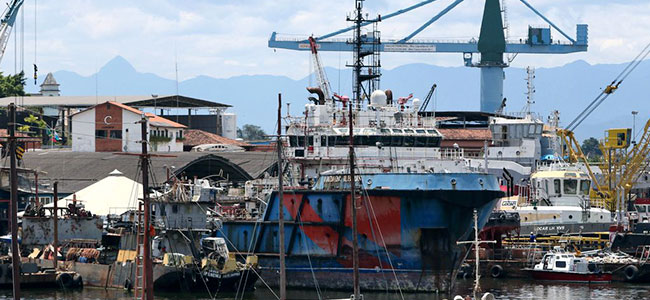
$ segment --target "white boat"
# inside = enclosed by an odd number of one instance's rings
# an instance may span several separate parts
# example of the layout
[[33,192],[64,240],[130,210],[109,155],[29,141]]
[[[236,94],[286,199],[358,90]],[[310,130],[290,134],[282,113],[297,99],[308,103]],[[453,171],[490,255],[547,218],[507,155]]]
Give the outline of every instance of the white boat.
[[531,176],[529,184],[520,187],[517,204],[512,208],[520,214],[521,233],[550,234],[600,232],[607,232],[613,221],[611,212],[604,208],[604,203],[597,203],[590,200],[591,178],[581,169],[580,165],[556,162],[547,166],[541,166]]

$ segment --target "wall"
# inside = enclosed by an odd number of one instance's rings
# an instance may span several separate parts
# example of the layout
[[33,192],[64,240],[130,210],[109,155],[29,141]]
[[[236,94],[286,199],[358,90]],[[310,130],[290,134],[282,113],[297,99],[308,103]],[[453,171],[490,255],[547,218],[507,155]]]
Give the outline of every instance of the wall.
[[[101,130],[106,132],[106,137],[96,136],[95,145],[95,152],[117,152],[122,151],[122,120],[123,108],[108,103],[104,103],[94,107],[95,115],[95,132]],[[113,136],[116,131],[119,136]]]
[[142,119],[142,116],[135,113],[127,110],[123,110],[122,115],[122,132],[122,151],[127,152],[141,152],[141,145],[138,141],[142,140],[141,133],[141,124],[137,123]]
[[[167,136],[172,139],[168,142],[164,142],[152,143],[152,151],[159,152],[183,152],[183,141],[176,141],[177,133],[183,129],[163,127],[157,127],[151,126],[149,132],[158,130],[163,132],[167,129]],[[148,138],[152,138],[149,135]]]
[[91,109],[72,116],[72,129],[71,133],[72,139],[72,151],[83,152],[95,152],[95,120],[96,118],[94,109]]

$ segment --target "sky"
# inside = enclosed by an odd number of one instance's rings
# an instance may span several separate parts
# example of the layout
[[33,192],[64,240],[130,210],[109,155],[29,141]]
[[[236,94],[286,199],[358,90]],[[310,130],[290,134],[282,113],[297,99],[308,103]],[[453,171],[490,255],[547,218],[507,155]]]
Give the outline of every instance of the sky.
[[[266,44],[273,31],[302,37],[322,35],[350,25],[345,20],[354,8],[353,0],[200,0],[184,1],[162,0],[64,0],[26,0],[15,33],[11,38],[0,67],[3,72],[12,73],[24,64],[27,74],[31,75],[34,61],[38,66],[41,79],[48,72],[67,70],[87,76],[94,73],[109,60],[118,55],[124,56],[139,72],[147,72],[174,79],[176,64],[180,81],[201,75],[222,78],[243,75],[263,74],[282,75],[296,79],[308,76],[310,69],[310,58],[308,52],[269,49]],[[589,52],[559,55],[520,55],[513,62],[514,66],[554,67],[581,59],[593,64],[629,62],[650,40],[648,33],[650,26],[650,1],[608,0],[527,0],[571,36],[575,36],[575,23],[589,24]],[[466,0],[420,34],[416,38],[468,39],[478,36],[484,0]],[[380,23],[379,28],[384,38],[401,38],[412,32],[454,0],[439,0],[416,10]],[[462,54],[388,54],[382,54],[382,67],[390,69],[409,63],[426,63],[444,66],[462,66]],[[541,25],[545,22],[517,0],[505,0],[510,38],[525,37],[529,25]],[[367,0],[364,9],[370,16],[383,15],[419,2],[420,0],[391,1],[387,0]],[[342,67],[351,59],[351,53],[322,53],[324,65],[337,68]],[[553,38],[561,38],[560,33],[552,31]]]

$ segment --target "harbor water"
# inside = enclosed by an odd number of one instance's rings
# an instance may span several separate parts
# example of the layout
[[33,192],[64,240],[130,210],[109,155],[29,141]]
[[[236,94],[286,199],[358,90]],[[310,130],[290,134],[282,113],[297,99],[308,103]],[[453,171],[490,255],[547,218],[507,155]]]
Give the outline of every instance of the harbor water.
[[[487,277],[481,281],[483,290],[493,293],[497,299],[543,299],[566,300],[591,299],[607,300],[630,299],[650,299],[650,285],[621,283],[601,284],[566,283],[532,282],[528,280],[501,279],[496,280]],[[51,289],[23,290],[23,299],[133,299],[133,294],[119,289],[113,289],[87,288],[77,291],[63,291]],[[278,299],[268,289],[259,287],[253,292],[248,292],[244,295],[232,293],[221,293],[215,296],[218,299],[232,300],[241,299],[255,300]],[[187,299],[204,300],[213,299],[207,294],[156,294],[156,299],[170,300],[175,299]],[[309,290],[289,290],[288,299],[319,299],[318,292]],[[402,298],[406,300],[425,299],[437,300],[454,298],[447,296],[432,294],[421,294],[405,293]],[[402,299],[399,293],[364,293],[365,299],[387,300],[394,299]],[[455,294],[466,295],[471,294],[472,280],[459,280]],[[339,292],[324,292],[323,298],[336,298],[349,297],[349,293]],[[11,298],[11,290],[0,290],[0,298]]]

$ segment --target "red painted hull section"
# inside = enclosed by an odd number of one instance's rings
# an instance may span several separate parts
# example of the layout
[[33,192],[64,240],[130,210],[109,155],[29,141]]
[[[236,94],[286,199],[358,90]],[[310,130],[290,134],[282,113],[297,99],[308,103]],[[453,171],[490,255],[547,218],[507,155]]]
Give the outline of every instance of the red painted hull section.
[[598,274],[592,273],[576,273],[560,272],[552,271],[532,270],[528,270],[532,275],[533,278],[539,280],[557,281],[574,282],[612,282],[612,273],[602,273]]

